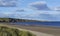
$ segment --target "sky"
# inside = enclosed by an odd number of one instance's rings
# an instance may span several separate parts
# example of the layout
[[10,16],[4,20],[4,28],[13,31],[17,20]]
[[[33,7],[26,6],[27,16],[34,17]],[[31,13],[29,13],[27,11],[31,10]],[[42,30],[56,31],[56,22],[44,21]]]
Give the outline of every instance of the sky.
[[37,20],[50,21],[60,21],[60,3],[59,5],[60,1],[60,0],[0,0],[0,17],[3,17],[10,18],[8,17],[13,18],[26,19],[33,20]]

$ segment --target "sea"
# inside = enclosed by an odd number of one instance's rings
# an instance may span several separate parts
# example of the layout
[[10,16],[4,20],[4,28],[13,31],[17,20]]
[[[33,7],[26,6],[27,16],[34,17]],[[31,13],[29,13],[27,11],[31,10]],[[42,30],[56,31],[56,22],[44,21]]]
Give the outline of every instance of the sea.
[[23,25],[32,25],[39,26],[43,25],[44,26],[51,26],[60,27],[60,21],[55,21],[57,22],[15,22],[11,24]]

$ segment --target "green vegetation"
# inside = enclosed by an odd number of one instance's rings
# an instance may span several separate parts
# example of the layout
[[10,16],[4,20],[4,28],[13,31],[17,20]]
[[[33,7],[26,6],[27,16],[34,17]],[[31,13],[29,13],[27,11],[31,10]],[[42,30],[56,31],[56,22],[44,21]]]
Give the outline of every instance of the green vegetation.
[[9,19],[7,18],[0,18],[0,22],[9,22]]
[[46,21],[39,20],[41,21],[37,20],[34,20],[22,19],[10,18],[0,18],[0,22],[8,22],[6,23],[15,22],[59,22],[57,21],[47,21],[45,20]]
[[35,36],[35,35],[27,31],[22,31],[14,28],[10,28],[5,26],[0,26],[0,36]]
[[[9,18],[0,18],[0,22],[36,22],[36,20],[33,20],[21,19]],[[39,21],[38,20],[38,22],[39,22]]]

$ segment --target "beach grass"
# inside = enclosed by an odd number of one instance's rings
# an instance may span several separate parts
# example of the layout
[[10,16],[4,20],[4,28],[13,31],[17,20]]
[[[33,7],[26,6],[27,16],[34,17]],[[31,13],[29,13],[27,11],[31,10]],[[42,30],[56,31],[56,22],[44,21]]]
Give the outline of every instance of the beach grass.
[[36,36],[30,32],[26,31],[19,30],[15,28],[12,28],[4,26],[0,26],[0,36]]

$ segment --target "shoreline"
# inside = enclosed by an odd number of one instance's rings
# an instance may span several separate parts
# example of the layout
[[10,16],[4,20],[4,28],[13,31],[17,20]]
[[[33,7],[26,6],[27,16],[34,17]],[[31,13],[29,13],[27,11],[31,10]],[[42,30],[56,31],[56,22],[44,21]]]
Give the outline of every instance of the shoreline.
[[59,28],[60,30],[60,26],[56,26],[50,25],[31,25],[25,24],[21,24],[9,23],[0,22],[0,24],[4,24],[15,25],[20,26],[18,25],[25,26],[31,26],[40,27],[44,26],[42,27],[50,27],[51,29],[51,27],[55,28]]

